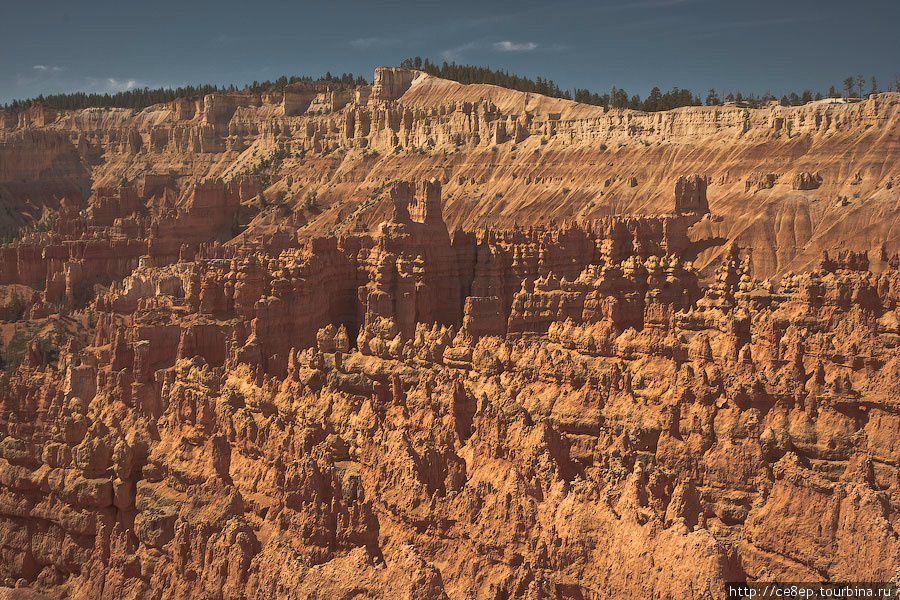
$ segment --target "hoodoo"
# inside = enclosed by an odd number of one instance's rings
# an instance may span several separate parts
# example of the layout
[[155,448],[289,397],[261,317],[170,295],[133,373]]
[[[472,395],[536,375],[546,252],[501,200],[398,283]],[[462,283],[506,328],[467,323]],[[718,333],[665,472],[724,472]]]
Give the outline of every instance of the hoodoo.
[[373,85],[302,81],[269,91],[218,92],[137,109],[27,109],[0,113],[0,219],[17,230],[0,255],[0,597],[91,599],[448,598],[722,598],[727,581],[890,581],[900,567],[900,355],[898,208],[900,93],[877,93],[860,102],[812,102],[796,107],[692,106],[653,114],[590,105],[482,84],[463,85],[408,68],[379,68]]

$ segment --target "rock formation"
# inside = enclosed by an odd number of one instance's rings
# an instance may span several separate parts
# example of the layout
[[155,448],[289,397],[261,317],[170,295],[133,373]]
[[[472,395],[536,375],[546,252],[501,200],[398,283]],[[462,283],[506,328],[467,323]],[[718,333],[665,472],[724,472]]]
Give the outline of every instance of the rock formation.
[[[850,249],[875,253],[883,242],[898,251],[891,233],[896,219],[898,139],[892,133],[900,121],[900,94],[882,92],[856,104],[830,99],[795,107],[692,107],[653,114],[597,107],[484,85],[462,85],[407,69],[378,68],[372,86],[296,83],[277,93],[215,93],[208,97],[177,100],[138,111],[126,109],[64,111],[36,108],[14,113],[0,111],[0,197],[12,210],[0,214],[0,228],[8,230],[41,220],[44,210],[57,211],[63,201],[83,209],[92,192],[143,181],[144,200],[155,195],[154,207],[182,200],[200,180],[256,180],[242,189],[239,225],[249,235],[270,235],[281,222],[300,227],[305,238],[375,229],[393,210],[383,188],[401,172],[420,180],[439,179],[447,198],[444,211],[450,229],[542,225],[552,219],[582,221],[620,214],[660,214],[671,210],[670,187],[680,175],[702,172],[724,224],[706,223],[703,237],[724,239],[702,250],[694,263],[709,277],[731,240],[754,250],[755,270],[763,278],[812,268],[823,250]],[[705,212],[698,180],[688,179],[677,209]],[[847,157],[848,144],[859,150]]]
[[[44,202],[49,217],[0,251],[0,587],[0,594],[72,599],[215,598],[723,598],[725,581],[887,581],[898,576],[900,510],[900,397],[900,260],[890,238],[872,254],[862,248],[786,250],[772,222],[791,229],[796,245],[834,215],[809,213],[813,194],[855,177],[832,166],[792,164],[793,180],[757,163],[723,178],[686,169],[664,178],[630,170],[569,189],[561,138],[578,145],[621,135],[623,149],[585,150],[582,167],[601,155],[623,166],[636,136],[682,139],[739,130],[740,144],[771,143],[785,130],[845,137],[866,120],[881,128],[897,121],[894,94],[852,106],[822,104],[801,109],[686,109],[648,117],[450,83],[396,68],[379,72],[372,90],[298,85],[278,96],[222,95],[134,111],[109,111],[117,129],[83,111],[21,114],[4,141],[55,162],[59,195]],[[74,164],[100,151],[162,161],[188,151],[211,177],[147,173],[117,185],[99,178],[91,192],[75,196]],[[641,194],[648,186],[665,187],[665,205],[648,196],[643,214],[584,212],[567,221],[569,205],[617,193]],[[760,217],[769,247],[747,231],[748,196],[730,198],[750,181],[753,199],[792,184]],[[39,184],[24,162],[0,163],[5,195],[13,178],[33,192]],[[529,209],[518,186],[560,187]],[[490,199],[502,219],[479,214],[479,193],[507,189]],[[293,161],[291,181],[271,177],[276,162]],[[885,204],[891,192],[883,186],[864,202]],[[241,153],[226,173],[216,173],[228,152]],[[340,199],[351,186],[365,196],[357,204]],[[509,155],[533,155],[545,152],[539,166]]]
[[680,176],[676,183],[675,194],[675,213],[687,212],[704,213],[709,213],[709,207],[707,197],[707,192],[708,182],[706,177],[695,174],[689,177]]

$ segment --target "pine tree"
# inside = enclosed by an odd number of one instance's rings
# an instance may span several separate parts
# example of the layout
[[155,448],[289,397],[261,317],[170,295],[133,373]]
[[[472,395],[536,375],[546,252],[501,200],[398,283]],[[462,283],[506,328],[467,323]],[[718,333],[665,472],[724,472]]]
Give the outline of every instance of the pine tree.
[[[543,77],[531,79],[502,70],[443,61],[440,66],[426,58],[417,56],[403,60],[400,66],[422,70],[431,75],[464,83],[485,83],[531,93],[536,93],[604,107],[629,108],[650,112],[703,104],[701,96],[688,90],[675,87],[664,93],[657,87],[653,87],[646,99],[642,100],[638,94],[630,95],[612,85],[608,94],[601,94],[585,89],[562,90],[554,80]],[[15,111],[38,105],[61,109],[77,109],[91,107],[121,107],[139,110],[151,105],[169,102],[177,98],[191,98],[221,91],[233,92],[242,90],[257,93],[272,90],[282,91],[289,85],[303,81],[307,82],[320,81],[347,87],[369,85],[365,77],[347,73],[335,76],[328,72],[317,80],[309,76],[281,76],[274,81],[253,82],[245,86],[191,85],[182,87],[150,89],[146,87],[113,94],[104,94],[77,92],[68,94],[42,95],[26,100],[13,100],[3,108]],[[775,98],[769,91],[761,97],[730,92],[724,99],[756,107]],[[852,97],[855,85],[861,98],[866,79],[859,76],[846,78],[843,83],[847,98]],[[822,97],[805,89],[800,97],[794,91],[784,96],[789,104],[803,104]],[[705,96],[706,105],[721,105],[723,99],[713,87]],[[828,93],[829,97],[841,97],[836,88],[831,86]],[[893,87],[900,92],[900,75],[893,80]],[[877,92],[877,79],[871,77],[872,94]]]
[[658,87],[653,87],[644,104],[644,110],[650,112],[661,110],[662,94]]

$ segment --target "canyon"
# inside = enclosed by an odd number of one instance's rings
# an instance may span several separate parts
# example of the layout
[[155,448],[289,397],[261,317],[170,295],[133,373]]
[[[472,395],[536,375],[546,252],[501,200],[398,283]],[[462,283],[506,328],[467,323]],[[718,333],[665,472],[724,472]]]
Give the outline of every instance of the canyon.
[[485,85],[461,85],[409,69],[382,67],[370,87],[300,82],[273,93],[219,93],[146,108],[0,111],[0,223],[16,233],[0,252],[0,598],[212,598],[723,598],[726,581],[890,581],[900,576],[900,240],[896,233],[900,203],[900,93],[881,93],[859,102],[827,99],[798,107],[689,107],[658,113],[612,110]]

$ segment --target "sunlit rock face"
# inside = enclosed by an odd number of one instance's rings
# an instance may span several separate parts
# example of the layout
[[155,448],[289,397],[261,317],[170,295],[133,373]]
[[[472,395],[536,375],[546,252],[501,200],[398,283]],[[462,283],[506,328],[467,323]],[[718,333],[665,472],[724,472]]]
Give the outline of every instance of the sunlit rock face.
[[[850,174],[837,165],[837,146],[895,125],[897,94],[881,94],[855,105],[816,103],[795,109],[690,108],[651,115],[602,109],[485,86],[462,86],[409,70],[383,69],[370,88],[297,85],[280,94],[218,94],[144,110],[36,111],[3,117],[0,158],[27,151],[28,160],[0,161],[0,189],[14,219],[35,221],[36,229],[0,247],[0,585],[25,598],[469,598],[719,598],[727,581],[891,580],[900,562],[898,534],[900,262],[890,230],[896,140],[860,152]],[[763,146],[775,157],[792,151],[797,133],[818,142],[793,163],[751,155]],[[733,137],[726,160],[713,138]],[[699,161],[686,147],[710,147]]]
[[[138,194],[122,201],[140,200],[146,218],[186,211],[199,201],[192,214],[199,215],[215,190],[198,186],[199,180],[220,181],[231,187],[217,214],[220,242],[231,236],[234,200],[241,202],[235,229],[249,236],[271,234],[280,226],[299,227],[304,238],[371,231],[392,214],[385,184],[393,181],[438,179],[444,191],[444,217],[451,231],[489,225],[507,228],[591,220],[622,214],[713,213],[722,218],[706,220],[695,228],[699,237],[724,239],[698,251],[695,263],[705,277],[711,276],[730,241],[753,250],[754,271],[760,278],[813,269],[822,251],[850,250],[877,253],[883,243],[891,254],[899,250],[894,230],[900,179],[900,140],[893,133],[900,124],[900,93],[879,93],[855,104],[832,98],[795,107],[775,105],[753,109],[734,104],[648,113],[599,107],[486,85],[462,85],[407,68],[377,68],[372,86],[300,82],[279,91],[218,93],[196,98],[184,98],[140,110],[112,109],[0,111],[0,197],[10,211],[0,211],[0,228],[5,230],[42,219],[44,209],[95,207],[98,218],[115,212],[96,196],[112,197],[118,187],[134,187]],[[198,222],[160,231],[190,244]],[[670,192],[680,177],[682,182],[673,210]],[[159,252],[173,253],[162,238]],[[306,202],[315,193],[314,210]]]

